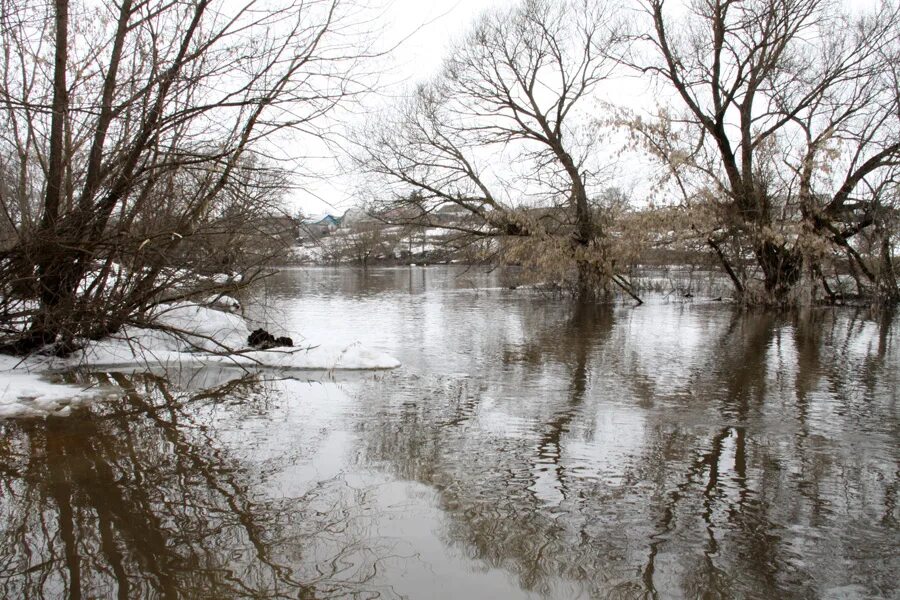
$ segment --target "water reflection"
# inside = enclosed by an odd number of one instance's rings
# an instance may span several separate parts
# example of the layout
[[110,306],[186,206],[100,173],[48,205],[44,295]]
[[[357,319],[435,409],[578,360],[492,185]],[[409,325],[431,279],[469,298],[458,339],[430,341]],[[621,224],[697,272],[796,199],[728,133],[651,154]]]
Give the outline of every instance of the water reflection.
[[[507,349],[502,373],[484,367],[485,379],[421,391],[415,381],[380,422],[367,426],[367,456],[399,477],[414,479],[440,489],[441,507],[451,516],[447,541],[488,566],[515,572],[523,589],[554,597],[778,597],[783,595],[892,596],[897,562],[896,493],[898,482],[895,351],[890,320],[877,325],[875,353],[859,347],[859,314],[820,312],[807,318],[741,313],[716,308],[665,308],[676,332],[703,330],[699,343],[668,339],[664,330],[656,330],[654,343],[634,339],[656,316],[613,307],[577,306],[565,317],[535,328],[525,343]],[[513,398],[497,391],[519,388],[521,370],[543,377],[543,395]]]
[[642,598],[893,597],[897,596],[900,441],[897,321],[847,310],[792,315],[736,311],[719,303],[651,301],[639,308],[572,304],[525,290],[508,290],[501,275],[418,268],[357,271],[318,269],[288,272],[270,282],[271,310],[290,333],[299,329],[316,339],[361,339],[401,358],[405,366],[395,373],[345,375],[314,384],[274,374],[250,377],[220,372],[98,377],[122,390],[121,398],[61,420],[4,422],[0,438],[1,594],[10,597],[237,597]]
[[9,598],[67,597],[316,598],[363,594],[379,559],[377,546],[359,516],[367,504],[366,490],[351,488],[339,478],[317,481],[301,496],[277,498],[261,495],[262,483],[281,467],[277,462],[248,463],[246,446],[242,456],[216,436],[216,424],[263,409],[271,394],[268,383],[256,377],[242,377],[194,394],[181,394],[160,376],[99,375],[122,390],[121,398],[72,417],[4,422],[0,452],[3,526],[0,532],[0,595]]

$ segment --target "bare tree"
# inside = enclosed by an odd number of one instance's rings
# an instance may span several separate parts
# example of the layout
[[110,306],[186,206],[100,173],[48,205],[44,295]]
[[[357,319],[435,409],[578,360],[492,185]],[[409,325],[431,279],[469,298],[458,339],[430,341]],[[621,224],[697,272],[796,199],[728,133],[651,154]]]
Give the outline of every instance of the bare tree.
[[581,0],[562,2],[528,0],[511,10],[485,14],[466,38],[453,49],[438,79],[417,89],[414,97],[401,108],[398,118],[384,122],[366,134],[363,144],[365,167],[382,176],[394,187],[392,202],[398,218],[439,227],[444,225],[434,218],[435,211],[448,204],[463,208],[473,218],[449,227],[476,237],[495,236],[543,241],[563,252],[562,263],[576,267],[578,291],[587,294],[611,279],[626,289],[607,250],[607,238],[591,204],[592,189],[602,182],[591,151],[596,135],[586,124],[584,103],[615,66],[602,52],[617,38],[617,26],[608,7],[603,3]]
[[374,219],[365,219],[350,224],[321,241],[327,261],[338,263],[352,262],[367,267],[371,261],[393,258],[395,248],[399,242],[401,236],[398,228],[390,227]]
[[900,102],[897,73],[900,8],[894,1],[881,1],[873,12],[853,17],[826,0],[691,0],[677,10],[664,0],[639,0],[640,11],[647,17],[647,33],[638,31],[626,62],[665,83],[684,107],[682,111],[661,110],[657,119],[629,119],[629,125],[639,134],[646,147],[663,160],[688,203],[712,214],[709,226],[697,226],[731,278],[738,294],[748,301],[779,304],[796,300],[800,281],[818,279],[828,294],[834,296],[825,267],[831,265],[831,276],[845,263],[863,289],[893,301],[899,297],[891,265],[861,255],[854,241],[866,230],[884,229],[884,218],[897,209],[885,209],[886,192],[897,178],[900,161]]
[[127,0],[99,5],[66,0],[44,3],[0,0],[0,130],[0,170],[4,231],[0,268],[5,321],[1,351],[27,353],[53,343],[58,353],[70,350],[79,338],[97,338],[114,331],[153,304],[175,295],[190,295],[192,276],[178,278],[190,249],[205,245],[198,238],[225,237],[240,213],[244,222],[271,213],[287,180],[264,159],[265,140],[287,129],[314,132],[322,117],[350,93],[351,75],[362,51],[348,47],[343,35],[342,0],[287,0],[278,3],[213,1]]

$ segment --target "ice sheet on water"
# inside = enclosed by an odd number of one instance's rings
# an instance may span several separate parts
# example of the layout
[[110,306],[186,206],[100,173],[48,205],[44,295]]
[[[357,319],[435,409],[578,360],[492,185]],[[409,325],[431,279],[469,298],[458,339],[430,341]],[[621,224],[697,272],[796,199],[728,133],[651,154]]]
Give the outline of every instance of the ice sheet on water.
[[128,327],[119,333],[99,341],[89,343],[80,351],[65,359],[47,358],[22,360],[0,355],[0,418],[56,414],[65,415],[73,404],[78,404],[103,395],[101,391],[50,382],[45,376],[50,371],[79,367],[112,368],[148,367],[158,365],[175,367],[216,365],[233,366],[250,369],[265,368],[285,370],[313,370],[317,371],[394,369],[400,365],[399,361],[384,353],[365,347],[359,343],[319,345],[307,342],[299,347],[255,350],[246,347],[250,330],[242,316],[190,303],[177,303],[159,307],[154,315],[156,324],[167,328],[150,328]]
[[66,416],[73,406],[82,404],[103,395],[105,391],[96,389],[87,389],[77,386],[52,382],[46,379],[46,364],[32,360],[24,362],[17,358],[0,355],[0,418],[56,415]]

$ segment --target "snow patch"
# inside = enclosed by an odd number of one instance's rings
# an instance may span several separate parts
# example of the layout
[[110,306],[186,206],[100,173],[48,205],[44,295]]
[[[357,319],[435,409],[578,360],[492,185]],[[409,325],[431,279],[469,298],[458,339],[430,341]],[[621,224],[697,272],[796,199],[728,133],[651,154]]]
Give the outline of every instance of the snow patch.
[[236,299],[227,295],[222,294],[209,296],[204,303],[211,308],[225,312],[240,313],[242,308],[240,302]]
[[14,417],[39,417],[51,415],[67,416],[71,411],[71,407],[83,404],[104,394],[104,390],[94,389],[84,389],[78,386],[49,382],[42,375],[46,365],[33,361],[25,361],[12,357],[0,355],[0,419]]
[[79,354],[70,358],[71,365],[112,366],[125,366],[145,364],[179,365],[210,365],[214,364],[304,370],[364,370],[393,369],[400,365],[399,361],[384,353],[364,347],[357,342],[349,345],[320,345],[309,343],[302,347],[256,350],[248,348],[247,341],[250,331],[245,320],[241,316],[187,303],[178,303],[161,307],[154,316],[155,322],[172,330],[153,329],[129,327],[119,334],[89,345]]
[[50,382],[40,376],[50,371],[89,367],[187,367],[216,365],[287,370],[379,370],[400,367],[399,361],[384,353],[364,347],[358,342],[347,345],[308,345],[304,347],[256,350],[246,347],[250,332],[246,322],[241,316],[190,303],[176,303],[159,307],[153,315],[154,328],[127,327],[121,332],[97,342],[90,342],[80,351],[65,359],[44,357],[25,360],[0,355],[0,417],[66,415],[71,407],[103,395],[103,391]]

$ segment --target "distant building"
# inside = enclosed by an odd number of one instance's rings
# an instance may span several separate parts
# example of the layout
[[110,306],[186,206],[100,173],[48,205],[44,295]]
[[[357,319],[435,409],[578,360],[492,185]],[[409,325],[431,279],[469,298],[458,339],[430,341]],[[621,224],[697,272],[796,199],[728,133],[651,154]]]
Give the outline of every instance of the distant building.
[[433,214],[432,222],[436,225],[453,225],[461,223],[471,216],[471,212],[465,208],[456,204],[450,203],[446,203],[436,210]]
[[340,227],[353,227],[375,223],[380,223],[380,221],[369,213],[365,208],[359,207],[355,207],[347,210],[340,219]]
[[314,239],[329,235],[338,229],[341,223],[341,218],[330,214],[324,214],[304,219],[301,223],[299,238]]

